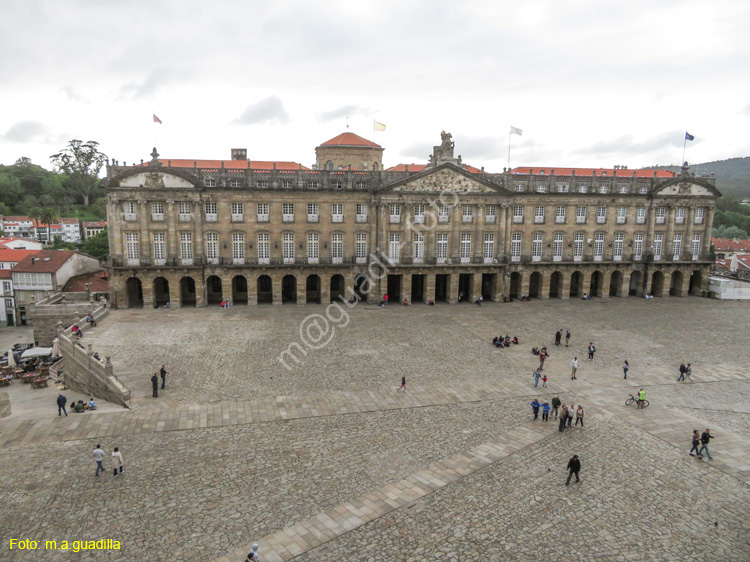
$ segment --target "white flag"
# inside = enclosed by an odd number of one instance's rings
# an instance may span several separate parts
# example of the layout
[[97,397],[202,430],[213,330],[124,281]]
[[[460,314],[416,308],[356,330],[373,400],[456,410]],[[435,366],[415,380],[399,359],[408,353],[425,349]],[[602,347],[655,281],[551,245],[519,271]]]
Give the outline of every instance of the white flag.
[[510,134],[514,134],[520,136],[522,136],[522,129],[521,129],[511,126],[510,129]]
[[374,121],[374,131],[385,131],[386,129],[386,125],[378,122],[376,121]]

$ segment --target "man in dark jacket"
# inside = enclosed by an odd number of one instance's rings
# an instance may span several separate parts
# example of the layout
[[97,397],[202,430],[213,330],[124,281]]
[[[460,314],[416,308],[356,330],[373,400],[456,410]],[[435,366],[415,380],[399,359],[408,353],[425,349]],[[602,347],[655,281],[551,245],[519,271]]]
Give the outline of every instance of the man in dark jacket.
[[555,395],[552,400],[551,403],[552,408],[556,419],[558,418],[558,412],[560,405],[561,407],[561,402],[557,395]]
[[710,434],[710,429],[706,429],[701,436],[701,440],[702,446],[698,453],[700,457],[705,449],[707,458],[709,460],[713,460],[708,447],[710,439],[715,437]]
[[158,397],[158,391],[159,385],[157,372],[156,374],[155,372],[151,378],[152,386],[153,393],[152,391],[152,396],[154,397]]
[[534,416],[534,420],[538,419],[538,415],[540,406],[539,400],[535,399],[531,402],[531,406],[533,410]]
[[579,459],[577,455],[574,455],[570,460],[567,466],[569,473],[566,483],[568,486],[572,476],[575,474],[576,482],[580,481],[579,477],[579,473],[581,468],[581,464]]
[[684,363],[681,363],[680,367],[679,368],[680,375],[678,379],[676,380],[680,381],[684,381],[685,379],[685,373],[687,369]]
[[165,385],[166,377],[167,373],[165,369],[165,365],[162,365],[159,372],[161,377],[162,381],[161,389],[165,389]]
[[58,412],[58,416],[61,416],[63,412],[64,414],[65,412],[65,416],[67,416],[66,407],[67,400],[65,396],[60,392],[57,398]]

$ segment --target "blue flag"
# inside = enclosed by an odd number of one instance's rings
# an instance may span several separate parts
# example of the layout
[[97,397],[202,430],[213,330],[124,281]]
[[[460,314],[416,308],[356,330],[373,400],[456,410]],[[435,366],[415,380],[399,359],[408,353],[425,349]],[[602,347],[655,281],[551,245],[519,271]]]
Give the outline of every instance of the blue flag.
[[695,137],[694,136],[690,134],[686,131],[685,136],[685,140],[689,141],[693,141]]

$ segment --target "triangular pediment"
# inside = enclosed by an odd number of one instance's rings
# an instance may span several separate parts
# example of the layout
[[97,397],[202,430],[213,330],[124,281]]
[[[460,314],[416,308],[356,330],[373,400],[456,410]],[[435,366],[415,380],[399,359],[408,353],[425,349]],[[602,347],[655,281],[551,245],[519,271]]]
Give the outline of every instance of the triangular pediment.
[[195,179],[177,171],[167,171],[163,168],[145,168],[141,170],[130,170],[121,175],[114,177],[109,184],[110,187],[127,187],[142,188],[165,189],[191,189],[196,188]]
[[668,180],[662,184],[658,184],[653,191],[654,196],[663,197],[668,197],[672,196],[677,197],[693,196],[702,197],[720,197],[721,194],[717,188],[709,182],[693,177],[679,177]]
[[450,192],[460,194],[496,194],[505,191],[502,187],[487,181],[457,166],[450,164],[446,164],[433,168],[429,168],[419,173],[384,187],[386,190],[396,192],[433,193]]

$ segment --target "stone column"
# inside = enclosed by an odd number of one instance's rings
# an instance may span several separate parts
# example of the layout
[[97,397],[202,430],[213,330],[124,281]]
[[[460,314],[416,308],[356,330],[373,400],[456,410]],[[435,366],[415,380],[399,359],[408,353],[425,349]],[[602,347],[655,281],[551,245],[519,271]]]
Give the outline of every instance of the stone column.
[[174,273],[165,275],[164,276],[168,281],[169,286],[170,308],[181,308],[181,293],[180,280],[183,276],[183,272],[174,271]]
[[504,205],[502,214],[503,222],[501,230],[504,234],[503,245],[503,255],[510,261],[511,239],[512,217],[512,205]]
[[196,307],[198,308],[207,307],[206,296],[206,285],[203,276],[202,270],[193,270],[190,272],[195,282],[196,298]]
[[175,259],[179,260],[179,256],[177,234],[175,226],[174,205],[174,201],[169,199],[166,203],[166,208],[167,236],[167,259]]
[[459,204],[452,209],[452,217],[450,218],[452,226],[449,245],[449,250],[448,257],[451,258],[454,264],[460,263],[460,235],[463,225],[461,211],[461,205]]
[[469,300],[471,303],[475,303],[481,293],[482,283],[482,274],[476,272],[472,274],[472,281],[470,285],[470,291]]
[[561,270],[562,277],[560,291],[560,299],[566,300],[570,298],[570,283],[571,271]]
[[585,269],[581,272],[582,274],[582,291],[583,295],[588,294],[590,295],[590,284],[591,276]]
[[483,205],[477,205],[477,212],[473,219],[475,223],[473,235],[473,250],[472,254],[476,262],[478,258],[481,262],[483,254],[483,240],[482,231],[484,218],[485,206]]
[[296,304],[306,304],[307,300],[306,289],[307,284],[306,282],[307,278],[307,274],[300,273],[296,276],[297,296]]
[[272,305],[282,305],[282,282],[283,274],[275,272],[271,274],[272,286]]
[[149,230],[148,221],[149,217],[147,213],[147,202],[144,200],[138,200],[139,210],[138,214],[140,227],[139,241],[140,239],[140,259],[145,260],[151,260],[151,242],[149,234]]
[[403,273],[401,281],[401,294],[400,296],[402,303],[405,298],[412,305],[412,295],[411,291],[412,287],[412,274],[408,273]]
[[612,272],[610,271],[602,270],[602,298],[609,298],[609,294],[611,285],[611,278]]
[[141,281],[142,290],[143,298],[143,303],[144,309],[149,308],[153,308],[154,301],[153,298],[153,277],[149,276],[148,278],[139,277]]
[[435,297],[436,274],[432,273],[428,273],[425,277],[424,296],[423,303],[428,303],[430,299],[434,301]]
[[714,216],[714,209],[712,208],[707,210],[704,214],[705,227],[702,235],[703,237],[703,254],[707,256],[710,252],[711,240],[711,232]]
[[[685,240],[683,240],[683,255],[687,256],[685,261],[692,261],[692,242],[694,219],[694,214],[695,210],[693,206],[687,208],[687,213],[685,219],[687,221],[685,235]],[[699,252],[700,254],[700,247]]]
[[231,304],[229,305],[233,304],[232,284],[232,280],[233,274],[229,274],[221,275],[220,277],[222,285],[222,297],[227,300]]
[[257,290],[258,284],[257,280],[258,276],[256,275],[246,275],[247,285],[248,305],[258,305],[258,295]]
[[542,277],[540,289],[540,299],[545,300],[549,299],[549,295],[551,278],[551,272],[546,270],[540,270],[540,271]]
[[450,273],[447,282],[446,293],[447,291],[447,300],[449,304],[458,304],[459,282],[459,274],[455,273]]
[[330,272],[320,273],[319,276],[321,280],[320,294],[320,298],[321,304],[326,305],[330,303],[330,291],[331,279],[332,275]]
[[502,302],[502,299],[506,292],[505,287],[505,275],[504,270],[499,270],[496,274],[493,284],[493,293],[491,299],[494,302]]
[[194,226],[194,254],[195,258],[200,259],[200,263],[205,264],[204,237],[204,226],[205,216],[203,212],[202,206],[200,201],[195,201],[194,204],[193,222]]
[[623,276],[621,289],[620,296],[623,297],[627,297],[629,296],[630,288],[630,275],[625,276],[625,272],[623,272]]
[[667,208],[666,218],[667,222],[667,229],[663,246],[664,251],[663,256],[671,261],[674,253],[673,249],[674,231],[676,208],[671,206]]

